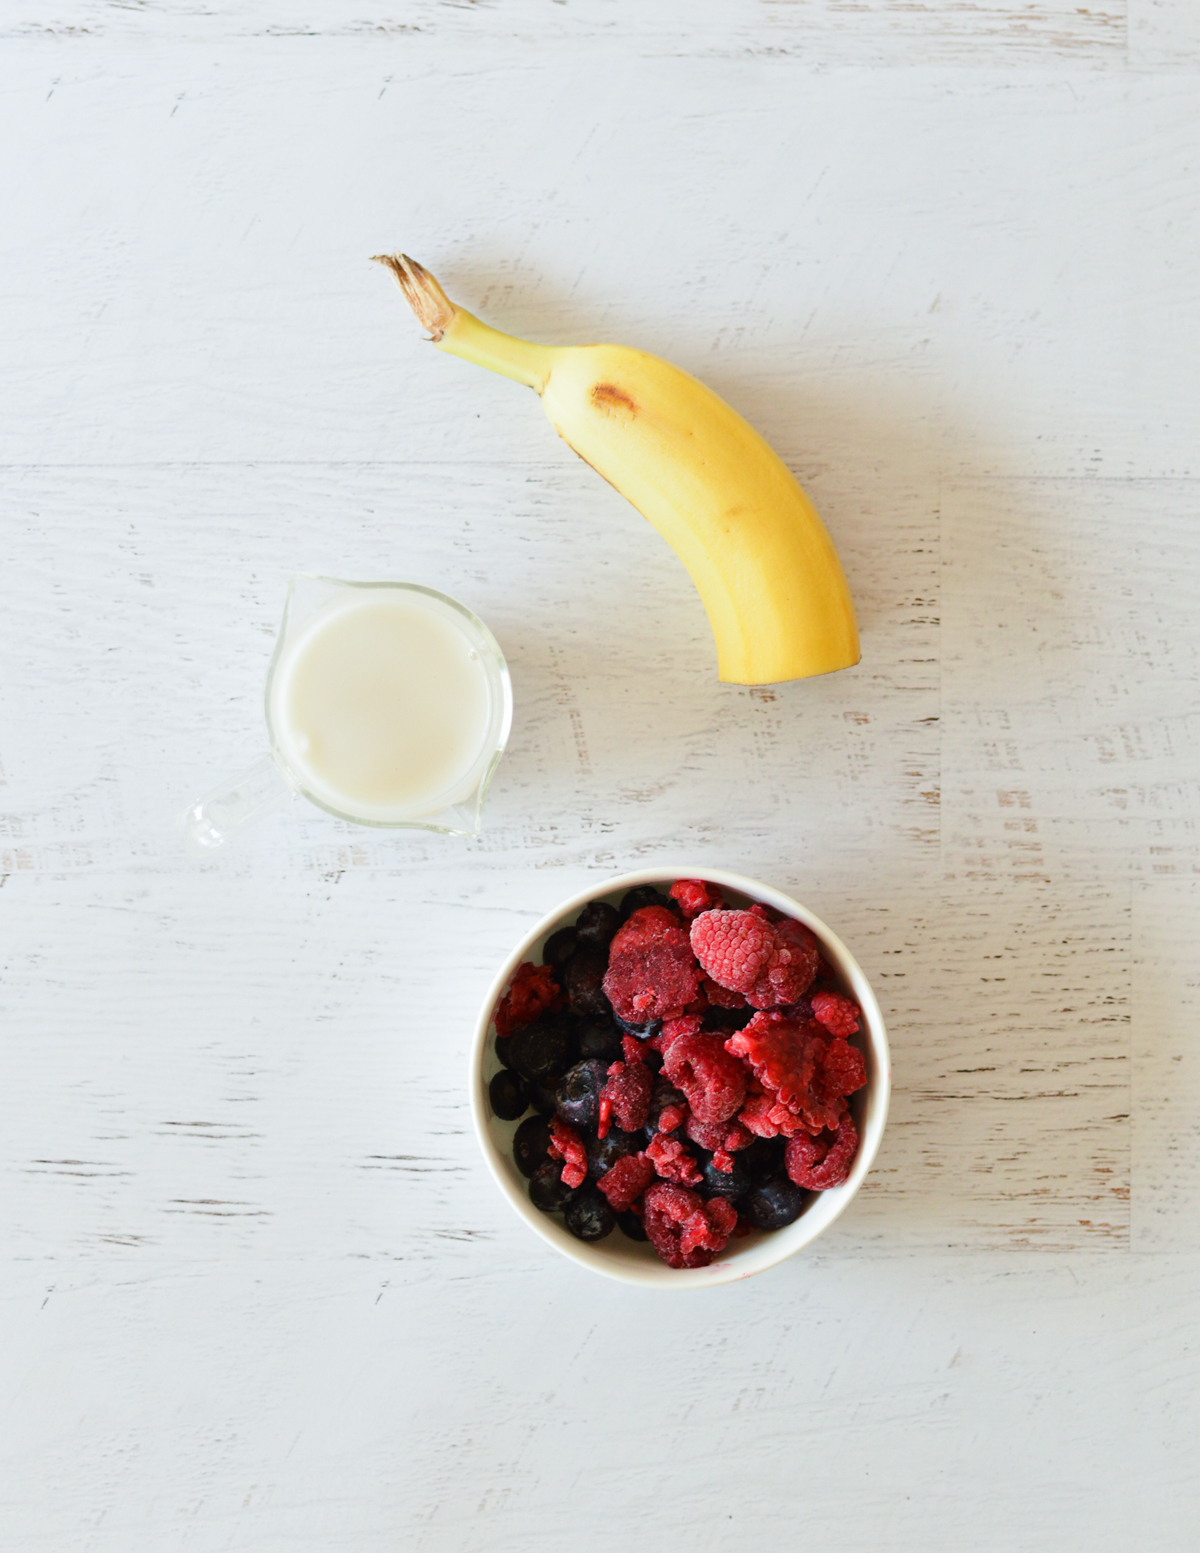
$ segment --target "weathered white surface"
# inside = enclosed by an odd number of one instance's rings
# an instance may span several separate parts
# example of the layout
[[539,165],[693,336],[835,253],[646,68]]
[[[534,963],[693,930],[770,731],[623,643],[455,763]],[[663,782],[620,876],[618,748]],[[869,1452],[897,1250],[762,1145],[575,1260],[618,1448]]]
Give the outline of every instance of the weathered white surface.
[[[0,693],[0,1152],[5,1250],[2,1542],[17,1549],[606,1550],[618,1541],[703,1550],[814,1539],[853,1549],[1194,1547],[1197,1299],[1198,585],[1200,36],[1190,4],[838,3],[505,3],[128,5],[14,0],[0,19],[1,233],[0,487],[6,596]],[[463,1069],[469,1024],[494,967],[527,922],[591,879],[655,858],[733,867],[788,887],[839,928],[877,985],[893,1036],[897,1091],[878,1168],[818,1252],[748,1285],[677,1305],[599,1285],[535,1244],[487,1184],[467,1130]],[[529,394],[429,351],[370,252],[403,244],[485,317],[553,340],[620,337],[663,352],[710,380],[770,435],[810,489],[838,542],[861,613],[863,665],[833,678],[761,692],[716,685],[707,626],[685,574],[650,529],[556,440]],[[512,664],[518,713],[479,845],[359,831],[297,805],[208,865],[184,857],[172,824],[187,800],[259,753],[262,679],[289,574],[411,577],[459,595],[491,623]]]

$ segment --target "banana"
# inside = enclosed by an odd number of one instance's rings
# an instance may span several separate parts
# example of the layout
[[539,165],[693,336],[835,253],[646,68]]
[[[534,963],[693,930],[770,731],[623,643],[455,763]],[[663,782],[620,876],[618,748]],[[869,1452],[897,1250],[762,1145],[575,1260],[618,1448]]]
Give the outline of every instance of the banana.
[[390,268],[418,319],[438,347],[524,384],[539,393],[546,415],[565,442],[634,505],[675,549],[697,587],[713,629],[721,681],[752,686],[828,673],[859,662],[859,642],[853,606],[837,553],[815,509],[787,467],[761,436],[717,395],[687,373],[643,351],[614,345],[546,346],[517,339],[492,328],[449,300],[433,275],[405,255],[379,255],[375,260]]

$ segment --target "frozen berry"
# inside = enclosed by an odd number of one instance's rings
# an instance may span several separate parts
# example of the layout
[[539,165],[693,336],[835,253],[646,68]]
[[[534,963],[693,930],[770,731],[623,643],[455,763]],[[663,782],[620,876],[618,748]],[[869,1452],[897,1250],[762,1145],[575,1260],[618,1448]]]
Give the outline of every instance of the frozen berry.
[[774,935],[771,925],[749,911],[739,910],[725,911],[709,911],[696,918],[691,927],[691,946],[704,972],[719,986],[745,995],[751,992],[770,962],[774,948]]
[[612,1017],[619,1030],[624,1034],[630,1035],[640,1040],[645,1040],[653,1038],[661,1032],[663,1027],[661,1020],[657,1019],[646,1022],[639,1023],[627,1020],[614,1013]]
[[620,1030],[612,1020],[589,1019],[581,1022],[578,1031],[578,1043],[581,1057],[613,1061],[621,1056]]
[[857,1130],[848,1112],[835,1132],[825,1131],[815,1137],[805,1134],[796,1135],[786,1144],[785,1161],[788,1176],[798,1186],[812,1190],[826,1190],[841,1184],[848,1178],[858,1144]]
[[804,1205],[805,1193],[784,1175],[772,1177],[761,1183],[749,1194],[745,1204],[750,1218],[758,1229],[768,1231],[780,1229],[794,1222],[799,1216]]
[[682,1035],[672,1042],[664,1057],[664,1074],[686,1095],[690,1110],[703,1122],[720,1122],[734,1116],[745,1099],[747,1076],[745,1068],[738,1058],[728,1052],[719,1035],[697,1032]]
[[572,927],[564,927],[553,934],[547,939],[543,949],[543,959],[545,963],[556,968],[561,968],[580,946],[576,929]]
[[618,1160],[639,1151],[646,1141],[641,1134],[626,1133],[613,1126],[603,1140],[589,1135],[584,1140],[589,1178],[597,1180],[611,1170]]
[[750,1145],[735,1156],[739,1167],[756,1184],[770,1177],[785,1173],[785,1139],[777,1137],[769,1138],[755,1138]]
[[633,1241],[646,1242],[648,1238],[642,1219],[637,1213],[630,1211],[616,1214],[617,1225],[625,1236]]
[[[744,1030],[729,1038],[724,1047],[730,1054],[747,1059],[766,1094],[746,1107],[741,1118],[752,1131],[767,1136],[773,1131],[797,1131],[785,1121],[788,1113],[811,1131],[837,1126],[846,1109],[843,1097],[866,1082],[862,1055],[843,1041],[832,1039],[816,1020],[792,1020],[780,1011],[760,1012]],[[773,1128],[754,1119],[764,1114],[775,1124]]]
[[494,1017],[497,1034],[503,1036],[511,1035],[520,1028],[537,1020],[542,1014],[563,1007],[564,997],[553,968],[546,965],[535,966],[532,962],[523,962],[515,973],[509,989],[497,1006]]
[[517,1074],[503,1067],[491,1080],[489,1086],[489,1099],[494,1116],[502,1120],[511,1121],[519,1119],[528,1107],[529,1101],[528,1091],[524,1082]]
[[658,1134],[648,1143],[644,1152],[653,1163],[657,1174],[664,1179],[688,1187],[698,1184],[701,1178],[701,1173],[695,1158],[685,1143],[678,1139]]
[[621,900],[619,914],[622,922],[626,921],[634,912],[648,906],[658,906],[670,908],[672,903],[667,896],[651,885],[642,885],[631,889]]
[[537,1116],[528,1118],[519,1125],[513,1138],[513,1156],[519,1170],[527,1177],[531,1177],[535,1170],[548,1159],[551,1134],[549,1122]]
[[603,987],[618,1018],[632,1024],[676,1017],[695,999],[701,976],[687,934],[672,913],[659,906],[641,907],[625,923],[611,943]]
[[621,1130],[632,1132],[644,1126],[649,1110],[654,1083],[654,1078],[646,1064],[638,1060],[627,1062],[616,1062],[610,1066],[600,1096],[598,1132],[604,1137],[613,1119]]
[[653,1164],[641,1152],[624,1156],[612,1168],[597,1180],[598,1189],[603,1193],[616,1213],[630,1210],[647,1188],[656,1178],[656,1172]]
[[645,1126],[648,1136],[652,1137],[659,1133],[672,1134],[684,1123],[687,1115],[687,1104],[685,1095],[661,1075],[655,1081]]
[[529,1184],[529,1197],[534,1206],[544,1213],[562,1212],[575,1196],[577,1189],[568,1186],[561,1180],[561,1165],[558,1161],[548,1160],[534,1171]]
[[603,987],[608,960],[606,952],[599,948],[584,946],[577,950],[565,964],[562,974],[572,1012],[581,1017],[611,1017],[611,1008]]
[[522,1028],[512,1037],[509,1050],[511,1065],[522,1077],[531,1082],[542,1082],[565,1071],[575,1059],[575,1043],[572,1023],[565,1015],[552,1014]]
[[607,1081],[607,1068],[604,1061],[592,1058],[576,1063],[562,1078],[557,1088],[557,1112],[571,1127],[581,1131],[592,1130],[596,1127],[599,1111],[599,1096]]
[[738,1201],[749,1193],[755,1184],[750,1174],[740,1162],[740,1154],[731,1155],[732,1168],[726,1172],[717,1168],[712,1157],[700,1161],[701,1181],[696,1189],[703,1198],[720,1196],[731,1202]]
[[621,923],[621,918],[617,908],[604,901],[593,901],[584,907],[576,922],[576,931],[581,942],[589,946],[606,949]]
[[616,1224],[615,1214],[601,1193],[595,1187],[587,1187],[575,1194],[565,1210],[564,1219],[566,1227],[573,1236],[585,1241],[598,1241],[611,1233]]
[[540,1115],[546,1117],[552,1116],[557,1108],[557,1077],[548,1082],[527,1084],[531,1107]]
[[728,1008],[710,1004],[703,1017],[703,1028],[726,1036],[744,1028],[757,1012],[748,1004],[741,1008]]
[[685,879],[676,881],[671,887],[670,896],[679,906],[686,918],[691,919],[705,911],[724,908],[724,899],[719,887],[702,880]]
[[730,1203],[721,1198],[705,1200],[683,1187],[660,1180],[647,1189],[643,1201],[643,1222],[649,1239],[659,1257],[673,1268],[707,1266],[727,1242],[737,1222],[737,1213]]
[[511,1051],[512,1038],[496,1035],[494,1045],[497,1058],[505,1068],[512,1068]]

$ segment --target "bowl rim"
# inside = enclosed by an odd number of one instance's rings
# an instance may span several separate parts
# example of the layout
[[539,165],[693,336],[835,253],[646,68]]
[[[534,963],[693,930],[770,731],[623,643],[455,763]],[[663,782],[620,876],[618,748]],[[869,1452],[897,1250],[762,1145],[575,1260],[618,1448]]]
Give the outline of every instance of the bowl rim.
[[[509,1205],[534,1233],[566,1258],[591,1271],[631,1286],[680,1289],[714,1287],[748,1278],[780,1264],[810,1244],[845,1211],[874,1162],[885,1128],[891,1093],[891,1059],[882,1013],[864,972],[838,935],[810,910],[780,890],[745,875],[710,866],[673,868],[660,865],[595,880],[544,915],[521,939],[490,984],[476,1022],[470,1054],[469,1090],[472,1124],[488,1170]],[[628,1264],[607,1256],[602,1246],[576,1240],[552,1218],[536,1209],[510,1178],[491,1132],[483,1070],[494,1009],[516,970],[539,941],[588,902],[647,884],[658,884],[683,878],[703,879],[770,906],[804,923],[830,952],[863,1013],[863,1040],[873,1072],[869,1076],[865,1103],[868,1107],[850,1177],[840,1186],[821,1194],[823,1211],[815,1215],[812,1206],[793,1224],[763,1237],[754,1248],[766,1247],[753,1266],[740,1266],[738,1253],[699,1269],[671,1269],[661,1262]]]

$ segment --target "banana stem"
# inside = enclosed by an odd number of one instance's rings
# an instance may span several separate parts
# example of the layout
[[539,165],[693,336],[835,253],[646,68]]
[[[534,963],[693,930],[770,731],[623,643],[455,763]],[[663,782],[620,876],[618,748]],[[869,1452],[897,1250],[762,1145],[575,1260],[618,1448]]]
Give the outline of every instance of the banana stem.
[[517,381],[542,394],[556,355],[563,347],[544,346],[521,340],[488,326],[466,310],[451,303],[435,278],[421,265],[404,254],[373,256],[374,261],[389,267],[419,322],[428,330],[432,341],[438,348]]

